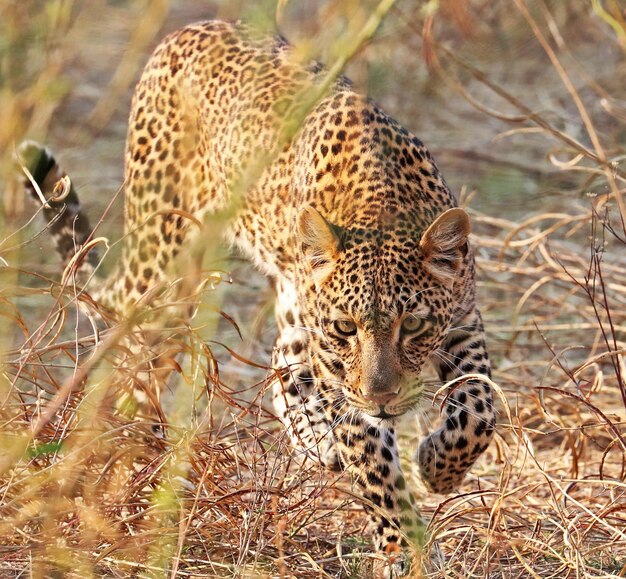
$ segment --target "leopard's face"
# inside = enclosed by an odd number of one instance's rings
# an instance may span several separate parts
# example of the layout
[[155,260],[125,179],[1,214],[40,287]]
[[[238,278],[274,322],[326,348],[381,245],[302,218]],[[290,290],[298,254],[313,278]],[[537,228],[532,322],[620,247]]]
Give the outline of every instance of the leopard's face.
[[427,360],[441,344],[448,330],[452,317],[452,287],[431,275],[424,263],[424,256],[418,246],[419,236],[401,239],[383,234],[370,239],[359,239],[359,234],[347,240],[331,274],[316,290],[316,308],[319,324],[328,347],[325,356],[337,371],[345,401],[369,416],[384,419],[400,416],[417,405],[422,393],[420,375]]
[[[442,219],[439,228],[430,228],[424,233],[399,224],[392,228],[372,229],[341,229],[331,225],[318,214],[303,232],[305,239],[303,247],[304,257],[309,260],[315,285],[310,297],[315,303],[311,305],[320,331],[316,338],[318,355],[324,366],[332,375],[329,379],[334,388],[340,388],[345,401],[368,417],[379,419],[390,419],[401,415],[418,405],[423,392],[420,375],[428,359],[441,345],[450,328],[453,316],[453,287],[460,268],[467,235],[466,215],[461,210],[455,209],[457,221]],[[321,227],[322,238],[312,239],[311,227]],[[440,244],[433,250],[432,243]]]

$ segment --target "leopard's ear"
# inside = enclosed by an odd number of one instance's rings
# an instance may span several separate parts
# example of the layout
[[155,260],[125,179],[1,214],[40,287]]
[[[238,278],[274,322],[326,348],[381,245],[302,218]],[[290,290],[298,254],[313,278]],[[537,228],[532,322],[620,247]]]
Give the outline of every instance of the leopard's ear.
[[423,234],[420,243],[420,247],[424,256],[425,264],[432,275],[441,281],[449,283],[453,282],[462,260],[468,250],[467,242],[470,231],[469,217],[465,211],[459,208],[452,208],[439,215]]
[[302,249],[302,253],[309,262],[315,283],[318,287],[330,274],[337,258],[342,249],[341,229],[328,221],[314,208],[309,206],[299,212],[297,220],[297,236]]

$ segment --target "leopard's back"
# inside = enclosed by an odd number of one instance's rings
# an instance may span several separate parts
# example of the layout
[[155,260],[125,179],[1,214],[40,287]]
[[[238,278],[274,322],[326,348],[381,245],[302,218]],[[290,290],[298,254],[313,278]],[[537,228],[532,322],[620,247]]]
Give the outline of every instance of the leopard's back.
[[224,226],[225,235],[245,252],[268,274],[294,279],[297,259],[295,227],[297,212],[304,206],[316,207],[337,226],[374,227],[386,220],[406,221],[419,233],[441,212],[456,205],[429,154],[420,141],[385,114],[377,105],[352,90],[348,82],[341,78],[316,104],[306,100],[317,90],[326,72],[317,64],[303,65],[282,38],[254,37],[243,25],[212,21],[189,26],[167,37],[152,56],[137,86],[130,119],[126,156],[126,243],[118,279],[101,294],[106,299],[121,298],[124,303],[113,304],[118,310],[133,305],[152,285],[172,277],[174,257],[179,271],[197,268],[198,256],[186,255],[181,265],[181,248],[191,249],[207,213],[214,213],[234,204],[237,217]]

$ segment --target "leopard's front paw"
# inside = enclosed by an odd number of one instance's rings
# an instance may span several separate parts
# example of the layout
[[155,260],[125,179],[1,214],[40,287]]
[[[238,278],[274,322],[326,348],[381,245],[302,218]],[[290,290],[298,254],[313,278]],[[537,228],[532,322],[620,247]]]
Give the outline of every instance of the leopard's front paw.
[[462,470],[463,464],[456,460],[457,456],[458,452],[453,448],[448,450],[438,431],[423,440],[416,453],[414,458],[418,466],[421,479],[431,493],[446,494],[455,490],[461,483],[469,466]]
[[406,576],[410,572],[411,562],[410,557],[395,543],[387,545],[384,552],[376,554],[372,566],[372,576],[376,579],[392,579]]
[[403,551],[396,545],[393,550],[386,549],[385,553],[377,554],[372,566],[372,576],[378,579],[387,579],[398,578],[408,576],[422,576],[418,571],[425,573],[429,576],[439,576],[439,574],[445,567],[445,558],[438,544],[435,543],[424,549],[420,554],[414,552],[414,557]]

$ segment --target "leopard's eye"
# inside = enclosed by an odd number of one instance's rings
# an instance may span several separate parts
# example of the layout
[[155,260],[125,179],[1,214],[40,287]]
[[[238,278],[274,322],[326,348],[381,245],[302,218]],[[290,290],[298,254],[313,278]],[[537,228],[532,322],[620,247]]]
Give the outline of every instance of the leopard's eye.
[[357,331],[357,327],[354,321],[344,319],[334,320],[334,327],[337,332],[341,335],[346,336],[351,336],[355,335]]
[[419,318],[414,315],[409,315],[403,320],[401,328],[403,333],[408,334],[415,334],[424,326],[425,320]]

